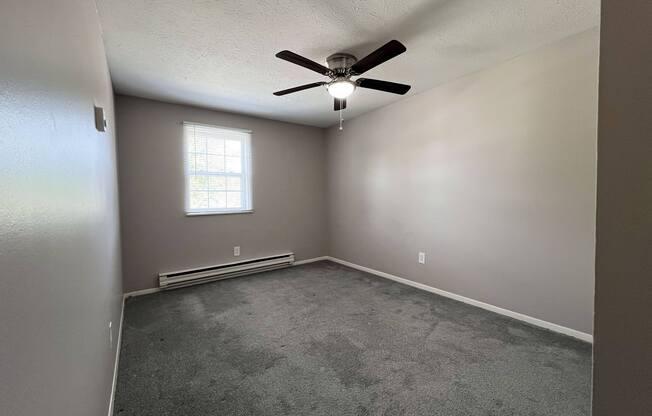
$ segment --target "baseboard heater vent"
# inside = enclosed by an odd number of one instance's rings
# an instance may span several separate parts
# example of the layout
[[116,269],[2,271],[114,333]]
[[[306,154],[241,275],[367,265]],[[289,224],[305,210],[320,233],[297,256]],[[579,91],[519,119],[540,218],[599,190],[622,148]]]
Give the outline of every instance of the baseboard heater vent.
[[226,279],[259,272],[277,269],[289,266],[294,263],[294,253],[283,254],[246,260],[218,265],[159,274],[159,287],[163,289],[169,289],[193,285],[218,280]]

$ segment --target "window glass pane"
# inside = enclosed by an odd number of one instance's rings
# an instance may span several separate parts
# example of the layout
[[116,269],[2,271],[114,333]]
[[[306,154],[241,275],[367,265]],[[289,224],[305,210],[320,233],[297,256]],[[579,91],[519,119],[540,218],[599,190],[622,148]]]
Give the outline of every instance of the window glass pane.
[[239,192],[227,192],[227,208],[240,208],[241,206],[241,193]]
[[212,154],[223,155],[224,153],[224,139],[212,138],[208,140],[207,145],[207,153]]
[[224,157],[222,156],[214,155],[211,154],[207,155],[207,171],[210,172],[224,172]]
[[206,176],[198,176],[194,175],[190,177],[190,189],[193,190],[207,190],[208,188],[208,177]]
[[226,157],[226,172],[233,173],[241,173],[242,168],[241,164],[241,160],[240,158],[232,157]]
[[236,176],[231,176],[227,178],[227,189],[231,191],[240,191],[241,189],[241,178]]
[[205,172],[207,169],[207,159],[205,154],[200,154],[196,153],[194,154],[195,158],[195,164],[196,171],[201,172]]
[[226,140],[226,150],[225,152],[227,156],[241,157],[241,142],[236,140]]
[[191,135],[188,139],[188,152],[192,152],[190,153],[196,152],[195,139],[194,135]]
[[210,192],[209,197],[209,208],[222,209],[226,208],[226,192]]
[[250,135],[245,132],[236,130],[204,125],[185,123],[184,129],[186,173],[187,177],[186,197],[189,211],[222,211],[226,212],[251,209],[251,180],[249,176],[250,170]]
[[190,209],[199,209],[208,208],[208,192],[202,191],[190,191]]
[[195,137],[194,144],[194,150],[190,150],[199,153],[205,153],[206,151],[206,138],[202,137]]
[[226,178],[223,176],[216,176],[214,175],[209,177],[209,188],[211,191],[215,190],[219,190],[221,191],[226,190]]

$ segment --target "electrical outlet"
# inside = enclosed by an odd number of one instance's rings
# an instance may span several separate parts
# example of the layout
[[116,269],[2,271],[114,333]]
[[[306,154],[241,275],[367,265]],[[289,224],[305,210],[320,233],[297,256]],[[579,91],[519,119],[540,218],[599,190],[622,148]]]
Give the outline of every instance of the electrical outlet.
[[113,340],[112,325],[112,321],[110,321],[108,325],[109,335],[110,346],[112,349],[113,345]]
[[418,263],[421,264],[425,264],[425,252],[418,252]]
[[240,256],[240,246],[234,246],[233,249],[233,255],[236,256]]

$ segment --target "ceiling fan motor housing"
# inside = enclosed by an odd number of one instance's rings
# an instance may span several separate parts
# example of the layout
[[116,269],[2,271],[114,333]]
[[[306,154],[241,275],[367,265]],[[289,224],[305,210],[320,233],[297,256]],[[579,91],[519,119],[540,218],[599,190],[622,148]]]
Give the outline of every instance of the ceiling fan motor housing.
[[327,62],[328,66],[333,72],[335,77],[343,76],[347,74],[347,69],[357,62],[357,58],[353,55],[345,53],[336,53],[331,55],[327,58]]

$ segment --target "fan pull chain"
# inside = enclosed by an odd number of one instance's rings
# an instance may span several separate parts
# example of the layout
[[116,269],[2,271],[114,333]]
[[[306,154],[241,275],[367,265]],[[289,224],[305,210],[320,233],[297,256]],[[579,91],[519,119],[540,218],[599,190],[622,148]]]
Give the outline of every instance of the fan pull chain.
[[341,107],[339,111],[340,115],[339,126],[339,130],[342,131],[343,129],[343,120],[342,109]]

